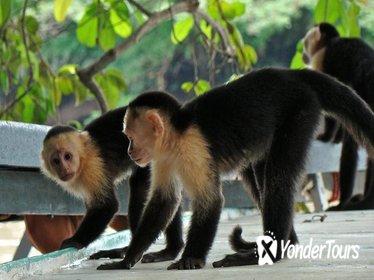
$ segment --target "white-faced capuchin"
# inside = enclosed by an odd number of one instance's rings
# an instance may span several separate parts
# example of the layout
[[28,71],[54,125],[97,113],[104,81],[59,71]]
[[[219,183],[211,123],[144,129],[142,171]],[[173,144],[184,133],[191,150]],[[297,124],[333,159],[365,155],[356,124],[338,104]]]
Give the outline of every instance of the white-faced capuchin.
[[[261,212],[264,234],[272,232],[277,241],[278,249],[274,261],[281,259],[281,240],[295,244],[298,239],[293,226],[294,198],[298,181],[302,174],[308,150],[319,122],[322,111],[340,120],[349,132],[374,155],[374,116],[367,104],[348,87],[328,76],[311,70],[286,70],[268,68],[251,72],[236,80],[212,90],[183,105],[170,95],[162,92],[150,92],[140,95],[131,102],[125,115],[124,130],[130,141],[128,153],[138,166],[151,165],[151,194],[139,224],[123,260],[100,265],[97,269],[131,269],[152,243],[173,218],[180,204],[182,185],[191,198],[193,211],[185,248],[180,260],[170,265],[167,269],[197,269],[203,267],[215,236],[224,199],[220,182],[220,174],[237,170],[242,176],[244,183],[248,185]],[[241,237],[241,227],[236,227],[230,239],[231,246],[238,252],[213,263],[213,267],[248,265],[258,264],[255,242],[246,242]],[[254,173],[257,185],[248,184]]]
[[[80,248],[85,247],[97,238],[105,229],[119,208],[115,185],[130,173],[129,183],[130,191],[128,214],[130,229],[133,234],[138,226],[148,195],[150,180],[149,167],[140,168],[134,164],[127,154],[126,150],[129,142],[123,133],[123,120],[127,107],[122,107],[104,114],[86,126],[84,130],[80,131],[68,126],[56,126],[49,130],[44,140],[41,156],[42,168],[43,173],[59,184],[63,189],[84,201],[87,211],[82,223],[72,237],[63,241],[61,248],[73,247]],[[143,262],[154,262],[174,259],[183,246],[181,214],[179,208],[177,214],[166,230],[167,247],[159,252],[151,253],[144,256]],[[101,251],[90,257],[95,259],[103,257],[116,258],[123,256],[127,248],[122,248],[106,251]]]
[[[334,26],[328,23],[321,23],[310,30],[303,39],[304,47],[303,59],[305,63],[310,65],[312,69],[326,73],[334,77],[353,88],[361,98],[365,100],[372,109],[374,108],[374,49],[367,44],[363,40],[356,38],[341,38],[338,32]],[[343,133],[343,142],[340,163],[340,204],[336,207],[329,208],[332,210],[349,210],[370,209],[374,209],[374,162],[369,159],[367,163],[367,167],[364,197],[362,200],[357,201],[357,197],[351,199],[353,190],[358,158],[358,145],[348,133]],[[329,117],[326,121],[326,127],[325,131],[319,138],[320,140],[337,142],[341,138],[341,133],[340,125]]]

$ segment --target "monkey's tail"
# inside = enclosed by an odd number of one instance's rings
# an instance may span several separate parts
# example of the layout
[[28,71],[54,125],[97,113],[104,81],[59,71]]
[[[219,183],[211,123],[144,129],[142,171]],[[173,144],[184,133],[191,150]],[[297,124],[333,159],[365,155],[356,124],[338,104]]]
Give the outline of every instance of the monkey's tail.
[[359,144],[367,148],[368,155],[372,158],[374,158],[374,115],[367,103],[358,96],[354,90],[333,78],[327,75],[323,74],[322,75],[310,70],[305,70],[303,80],[308,82],[308,85],[313,88],[316,93],[322,108],[327,114],[332,116],[342,123],[343,125]]
[[230,236],[229,237],[229,242],[232,249],[237,252],[246,252],[250,250],[255,248],[255,242],[248,242],[243,239],[241,235],[242,233],[242,229],[238,224],[233,230]]

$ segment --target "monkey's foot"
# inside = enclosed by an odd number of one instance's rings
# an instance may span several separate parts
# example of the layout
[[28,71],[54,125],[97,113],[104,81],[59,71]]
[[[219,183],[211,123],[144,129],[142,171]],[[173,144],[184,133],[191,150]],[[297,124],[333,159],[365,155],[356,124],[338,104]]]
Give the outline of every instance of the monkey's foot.
[[350,200],[348,201],[351,203],[357,203],[363,200],[365,199],[363,198],[365,198],[363,194],[357,194],[353,196],[352,196]]
[[330,207],[327,209],[325,210],[328,211],[340,211],[344,209],[341,208],[341,204],[338,204],[338,205]]
[[127,261],[123,260],[119,262],[115,262],[107,263],[103,264],[97,267],[97,270],[107,270],[124,269],[130,269],[133,265]]
[[112,259],[117,258],[123,258],[126,252],[128,247],[126,246],[127,247],[108,250],[103,250],[96,253],[90,256],[89,259],[93,259],[108,258]]
[[256,254],[252,251],[253,252],[239,253],[238,253],[227,255],[221,260],[214,262],[213,263],[213,267],[217,268],[220,267],[242,266],[247,265],[257,265],[258,263],[258,258]]
[[165,249],[162,250],[157,252],[152,252],[144,255],[141,262],[144,263],[149,263],[166,261],[175,259],[179,252],[179,250]]
[[363,200],[356,202],[358,201],[349,201],[345,203],[341,206],[341,210],[363,210],[374,209],[374,203],[370,201],[367,199],[363,199]]
[[63,241],[60,247],[60,249],[71,248],[71,247],[79,249],[83,248],[84,246],[80,243],[72,239],[67,239]]
[[205,259],[200,258],[186,257],[187,258],[183,258],[178,261],[171,264],[167,269],[170,270],[182,270],[199,269],[203,268],[205,265]]

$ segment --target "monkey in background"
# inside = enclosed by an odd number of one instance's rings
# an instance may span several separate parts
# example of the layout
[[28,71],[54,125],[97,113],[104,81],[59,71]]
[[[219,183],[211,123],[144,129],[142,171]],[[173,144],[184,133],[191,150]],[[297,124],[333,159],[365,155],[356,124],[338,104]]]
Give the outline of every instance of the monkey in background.
[[[136,230],[148,195],[150,175],[148,167],[140,168],[133,163],[125,151],[130,141],[123,135],[123,119],[127,108],[123,107],[108,112],[87,125],[83,131],[79,131],[71,127],[65,126],[56,126],[50,129],[45,137],[41,154],[41,164],[43,173],[53,180],[69,193],[84,201],[87,211],[75,234],[62,242],[61,248],[74,247],[79,249],[88,245],[102,233],[117,211],[119,207],[115,186],[130,173],[129,183],[130,189],[128,216],[130,229],[133,234]],[[167,247],[159,252],[151,253],[144,256],[143,262],[153,262],[174,259],[183,246],[181,212],[179,208],[174,219],[166,230]],[[126,251],[126,247],[107,251],[101,251],[90,257],[95,259],[103,257],[115,258],[122,257]]]
[[[374,156],[374,116],[367,104],[348,87],[327,75],[308,70],[285,70],[268,68],[251,72],[223,86],[215,88],[183,105],[170,95],[163,92],[150,92],[142,94],[129,103],[124,122],[124,131],[129,140],[128,155],[139,166],[151,165],[151,187],[150,196],[137,229],[129,245],[124,260],[100,265],[98,270],[119,269],[129,269],[139,261],[142,255],[173,218],[180,204],[182,185],[191,198],[193,212],[185,248],[179,260],[171,264],[167,269],[198,269],[204,267],[207,255],[213,243],[224,201],[220,179],[220,174],[237,170],[242,175],[243,181],[252,194],[261,212],[264,235],[274,234],[279,248],[273,261],[281,260],[281,241],[297,244],[297,236],[293,225],[294,199],[298,181],[302,174],[308,150],[319,122],[322,111],[340,120],[361,145],[365,145],[369,155]],[[213,263],[213,267],[248,265],[258,264],[259,257],[256,251],[256,242],[246,242],[241,238],[241,227],[236,227],[230,238],[231,247],[237,252]],[[250,184],[253,174],[257,185]]]
[[[321,23],[309,30],[303,40],[304,48],[303,61],[313,69],[326,73],[336,78],[340,81],[352,87],[362,99],[364,99],[373,110],[374,106],[374,49],[358,38],[341,38],[338,32],[334,26],[328,23]],[[363,198],[359,199],[355,197],[351,199],[353,190],[358,158],[358,145],[348,133],[339,133],[339,123],[330,118],[326,120],[326,127],[325,131],[319,138],[320,140],[337,142],[343,137],[343,142],[340,163],[340,204],[336,207],[329,208],[332,210],[349,210],[374,209],[374,163],[370,158],[367,162],[366,178]]]

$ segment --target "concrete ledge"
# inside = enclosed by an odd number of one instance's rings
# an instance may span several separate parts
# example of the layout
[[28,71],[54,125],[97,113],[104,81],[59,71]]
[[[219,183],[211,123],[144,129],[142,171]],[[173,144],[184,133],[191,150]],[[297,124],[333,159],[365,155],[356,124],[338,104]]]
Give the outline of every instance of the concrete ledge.
[[42,146],[42,142],[47,132],[51,128],[48,126],[20,123],[21,122],[0,121],[0,165],[33,168],[40,168],[39,155]]
[[85,259],[94,253],[100,250],[108,250],[114,248],[124,247],[128,245],[132,234],[126,229],[125,231],[115,233],[100,237],[99,239],[92,243],[86,248],[79,250],[72,248],[70,248],[42,255],[18,260],[0,264],[0,279],[26,279],[30,276],[37,274],[47,274],[59,270],[60,268],[78,265]]

